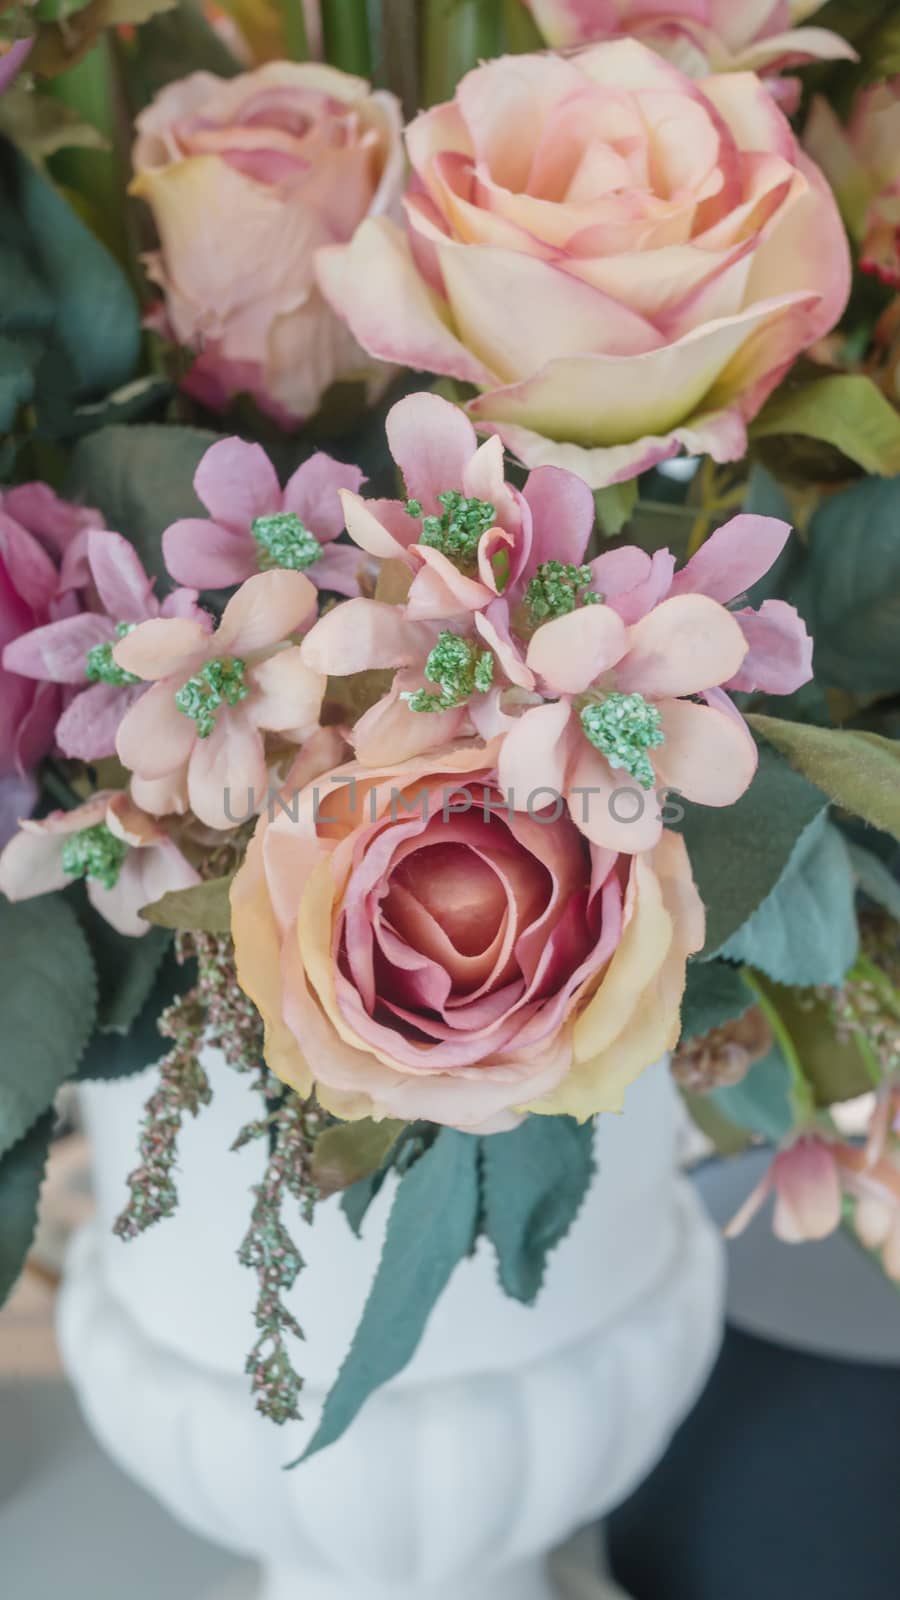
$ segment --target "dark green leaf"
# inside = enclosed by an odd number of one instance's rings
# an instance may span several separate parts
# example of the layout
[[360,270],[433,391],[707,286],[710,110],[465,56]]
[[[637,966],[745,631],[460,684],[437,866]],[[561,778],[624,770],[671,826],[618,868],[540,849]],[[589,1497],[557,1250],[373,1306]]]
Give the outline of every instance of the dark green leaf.
[[144,919],[160,928],[223,934],[231,933],[230,890],[234,874],[225,877],[208,880],[186,889],[166,892],[158,901],[141,908],[140,914]]
[[594,1171],[594,1120],[580,1125],[568,1116],[529,1116],[516,1130],[482,1139],[484,1227],[497,1252],[500,1282],[507,1295],[531,1305],[542,1287],[547,1258],[568,1232],[582,1204]]
[[825,498],[811,519],[809,534],[811,600],[816,674],[827,684],[861,694],[887,693],[900,689],[900,546],[900,479],[869,478],[845,491]]
[[200,8],[190,4],[180,4],[173,12],[152,17],[140,29],[131,49],[123,53],[122,64],[131,103],[138,107],[145,106],[161,89],[193,72],[207,71],[225,79],[234,76],[241,70],[240,65],[202,15]]
[[34,385],[33,368],[27,352],[17,343],[0,334],[0,433],[11,432],[19,409],[32,398]]
[[682,1004],[682,1037],[686,1040],[700,1037],[730,1021],[742,1017],[755,1002],[755,996],[745,981],[739,968],[721,960],[705,961],[690,960],[687,966],[686,986]]
[[14,905],[0,900],[0,1017],[2,1021],[2,1052],[0,1056],[0,1154],[11,1148],[51,1103],[62,1082],[74,1075],[93,1026],[96,1012],[96,979],[88,947],[73,911],[58,897],[46,896]]
[[872,1079],[852,1032],[838,1029],[833,1003],[816,991],[766,984],[764,992],[788,1032],[805,1078],[810,1085],[817,1105],[823,1108],[856,1097],[872,1089]]
[[855,910],[855,879],[847,847],[838,829],[823,814],[812,822],[798,840],[788,865],[774,890],[721,949],[721,955],[753,967],[782,985],[839,985],[858,954],[858,931]]
[[831,729],[750,714],[747,719],[753,728],[787,757],[791,764],[834,802],[880,829],[900,839],[900,741],[854,729]]
[[383,1168],[356,1182],[342,1193],[340,1204],[351,1230],[357,1237],[361,1236],[362,1228],[370,1207],[379,1192],[387,1175],[387,1169]]
[[200,429],[144,424],[104,428],[79,441],[72,453],[66,485],[68,494],[102,510],[110,527],[126,536],[135,546],[148,572],[166,580],[160,536],[177,519],[207,514],[193,491],[193,477],[202,454],[216,441],[217,435]]
[[325,1130],[316,1141],[312,1161],[312,1175],[321,1196],[325,1197],[347,1189],[370,1177],[382,1167],[399,1135],[406,1126],[405,1122],[389,1119],[377,1122],[368,1118],[353,1122],[339,1124]]
[[479,1211],[478,1142],[476,1137],[444,1128],[432,1146],[401,1180],[393,1203],[380,1264],[349,1352],[326,1401],[320,1424],[302,1460],[335,1442],[346,1431],[369,1396],[406,1366],[416,1349],[433,1308],[459,1262],[469,1254],[475,1241]]
[[70,366],[78,398],[85,399],[105,394],[127,382],[133,373],[139,353],[140,330],[137,300],[120,267],[78,216],[73,208],[13,146],[0,141],[0,203],[5,213],[1,234],[8,240],[14,232],[17,246],[25,251],[30,269],[54,305],[52,338]]
[[161,1038],[157,1023],[162,1011],[186,991],[194,981],[193,965],[178,965],[171,944],[163,959],[147,998],[126,1034],[112,1031],[94,1033],[77,1073],[78,1081],[112,1080],[133,1075],[158,1062],[171,1045],[171,1041]]
[[101,917],[84,897],[76,906],[76,911],[87,938],[98,979],[97,1027],[102,1031],[122,1034],[128,1032],[145,1004],[156,980],[162,963],[172,944],[171,932],[161,929],[150,929],[142,938],[124,938]]
[[34,1236],[40,1192],[55,1118],[52,1111],[46,1111],[0,1160],[0,1307],[4,1303],[19,1277]]
[[684,803],[685,816],[678,828],[685,838],[697,887],[707,907],[707,953],[717,952],[771,892],[789,861],[797,839],[827,803],[820,791],[798,774],[769,747],[760,748],[759,768],[750,789],[735,805],[719,811]]

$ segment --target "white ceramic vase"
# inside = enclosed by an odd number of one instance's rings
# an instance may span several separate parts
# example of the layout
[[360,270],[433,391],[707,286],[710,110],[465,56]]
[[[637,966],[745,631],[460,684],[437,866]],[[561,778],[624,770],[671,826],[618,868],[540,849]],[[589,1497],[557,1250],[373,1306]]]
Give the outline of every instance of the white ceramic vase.
[[547,1555],[579,1526],[613,1508],[650,1469],[704,1382],[719,1345],[724,1261],[719,1238],[675,1164],[675,1095],[664,1063],[649,1071],[629,1092],[624,1116],[601,1118],[597,1134],[598,1173],[571,1233],[554,1254],[538,1305],[528,1310],[502,1295],[489,1246],[458,1268],[408,1369],[370,1400],[339,1443],[290,1473],[282,1467],[300,1453],[349,1344],[377,1264],[390,1197],[390,1183],[370,1211],[361,1242],[353,1237],[335,1199],[319,1205],[311,1227],[287,1217],[307,1263],[288,1301],[307,1334],[295,1357],[307,1380],[303,1422],[279,1429],[256,1414],[242,1365],[253,1338],[254,1276],[234,1256],[247,1224],[250,1186],[260,1175],[265,1153],[254,1144],[233,1155],[228,1146],[257,1106],[246,1084],[213,1056],[209,1063],[215,1101],[182,1135],[178,1215],[127,1246],[111,1233],[134,1157],[138,1120],[154,1075],[84,1089],[84,1107],[94,1152],[98,1213],[75,1241],[60,1302],[60,1332],[66,1367],[96,1433],[115,1459],[192,1529],[261,1563],[264,1600],[546,1600],[562,1591],[548,1570]]

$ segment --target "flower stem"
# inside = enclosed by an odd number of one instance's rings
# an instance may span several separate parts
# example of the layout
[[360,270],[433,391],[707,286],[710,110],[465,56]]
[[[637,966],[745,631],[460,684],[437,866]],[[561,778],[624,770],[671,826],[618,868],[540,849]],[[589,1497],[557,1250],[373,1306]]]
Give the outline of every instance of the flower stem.
[[125,175],[123,154],[118,141],[117,90],[114,61],[109,39],[104,34],[78,63],[50,81],[47,91],[103,134],[109,148],[71,148],[58,152],[51,160],[53,175],[64,187],[74,190],[84,203],[89,224],[120,262],[129,263],[129,243],[125,221]]
[[367,0],[320,0],[326,60],[340,69],[370,78],[372,69],[372,56],[368,20]]
[[502,52],[505,44],[504,19],[504,0],[422,0],[422,79],[424,104],[429,105],[451,99],[461,78],[481,61],[493,58]]
[[511,53],[526,53],[543,49],[544,42],[536,23],[522,0],[504,0],[505,46]]

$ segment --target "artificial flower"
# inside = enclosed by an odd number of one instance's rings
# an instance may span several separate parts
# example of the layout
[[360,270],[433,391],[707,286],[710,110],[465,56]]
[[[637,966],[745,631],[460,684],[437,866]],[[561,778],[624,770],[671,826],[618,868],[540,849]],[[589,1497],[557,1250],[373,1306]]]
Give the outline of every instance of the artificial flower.
[[879,1253],[885,1273],[895,1282],[900,1282],[900,1156],[895,1148],[882,1152],[874,1163],[869,1160],[867,1152],[853,1151],[844,1179],[845,1188],[853,1200],[852,1225],[861,1243],[869,1250]]
[[116,747],[121,762],[141,781],[140,801],[147,806],[155,785],[174,800],[184,786],[193,813],[211,828],[229,828],[247,795],[256,806],[264,803],[268,790],[265,732],[276,733],[284,744],[299,743],[317,724],[325,681],[302,663],[299,648],[288,643],[315,612],[317,590],[301,572],[277,570],[249,578],[229,601],[215,632],[209,632],[201,621],[185,617],[157,618],[138,625],[112,647],[114,664],[153,686],[129,709],[118,728]]
[[63,580],[60,569],[72,541],[87,527],[101,525],[100,513],[63,502],[47,487],[40,484],[26,484],[0,493],[0,744],[0,840],[7,835],[14,816],[27,811],[34,795],[30,774],[51,747],[64,699],[58,685],[24,676],[13,663],[18,641],[37,627],[76,615],[81,605],[78,593]]
[[0,858],[0,890],[13,902],[60,890],[79,878],[85,879],[88,897],[96,910],[120,935],[137,938],[149,932],[150,924],[139,916],[139,910],[171,891],[189,888],[200,882],[199,876],[170,837],[155,820],[140,810],[124,791],[100,791],[74,810],[54,812],[39,821],[24,820],[17,835],[8,843]]
[[212,624],[197,607],[197,590],[178,589],[160,602],[133,546],[118,533],[94,528],[81,533],[69,549],[64,569],[70,583],[92,587],[95,597],[94,607],[26,632],[4,650],[4,665],[27,678],[70,687],[70,698],[55,727],[55,739],[66,756],[92,761],[113,755],[119,722],[146,689],[146,685],[116,664],[111,656],[114,644],[137,624],[154,617],[193,617],[206,628]]
[[391,687],[360,718],[350,734],[357,757],[367,766],[409,758],[460,736],[504,734],[498,764],[501,785],[516,808],[530,810],[535,795],[550,791],[565,796],[575,823],[596,845],[631,853],[654,847],[664,827],[659,792],[671,790],[706,806],[729,806],[746,790],[756,769],[756,745],[728,695],[738,691],[793,692],[812,676],[812,643],[795,609],[781,601],[728,609],[767,572],[784,548],[791,527],[776,519],[743,514],[717,530],[678,573],[672,553],[627,546],[584,562],[593,520],[592,496],[582,481],[558,468],[535,469],[521,494],[503,484],[501,456],[477,445],[467,420],[436,397],[413,396],[395,406],[388,423],[393,456],[416,491],[416,511],[441,510],[441,487],[477,488],[492,500],[463,499],[472,537],[463,549],[459,490],[453,489],[457,525],[431,514],[423,524],[437,543],[423,548],[419,524],[400,502],[371,502],[344,495],[348,529],[371,553],[410,569],[400,605],[361,597],[322,616],[302,645],[304,661],[323,676],[396,668]]
[[805,146],[831,182],[850,233],[859,249],[861,268],[886,282],[900,287],[900,76],[858,91],[846,129],[823,96],[814,98],[804,135]]
[[226,81],[202,71],[167,86],[137,118],[133,190],[150,204],[161,248],[146,259],[149,276],[163,291],[167,326],[176,342],[198,352],[184,386],[207,406],[220,411],[238,393],[247,393],[280,424],[291,427],[315,412],[326,390],[339,379],[371,377],[372,368],[343,322],[328,307],[315,285],[314,262],[317,248],[348,240],[361,219],[394,209],[403,183],[399,104],[388,92],[371,92],[364,81],[319,64],[278,61]]
[[843,1147],[814,1133],[805,1132],[777,1152],[764,1175],[726,1229],[727,1237],[736,1237],[747,1227],[771,1194],[775,1195],[773,1226],[776,1236],[787,1244],[823,1239],[833,1233],[841,1223],[842,1163],[845,1152]]
[[14,42],[7,47],[0,45],[0,95],[10,86],[23,66],[34,44],[34,38],[23,38]]
[[270,1069],[305,1095],[314,1083],[321,1104],[343,1118],[398,1116],[489,1132],[512,1126],[523,1110],[579,1116],[620,1108],[627,1083],[677,1040],[686,958],[704,942],[703,914],[681,839],[666,834],[652,854],[623,858],[588,844],[558,802],[528,817],[508,809],[498,785],[494,749],[468,744],[375,772],[354,762],[311,779],[301,766],[288,783],[284,807],[261,819],[232,889],[232,921],[240,982],[264,1016]]
[[305,572],[316,587],[351,596],[359,594],[358,572],[362,563],[358,550],[335,542],[345,526],[338,490],[358,491],[364,476],[358,467],[336,461],[323,452],[316,452],[295,471],[282,491],[269,458],[260,446],[231,438],[218,441],[203,455],[194,478],[195,492],[210,514],[209,519],[189,518],[176,521],[162,536],[167,569],[178,582],[195,584],[198,589],[217,589],[240,583],[258,571],[281,567]]
[[365,349],[385,360],[451,376],[481,391],[466,407],[481,431],[496,433],[525,465],[557,464],[577,471],[594,488],[627,479],[684,449],[729,462],[747,451],[747,425],[799,354],[835,325],[848,299],[848,246],[831,191],[761,82],[750,73],[712,76],[697,84],[634,39],[590,47],[576,57],[520,56],[491,61],[462,79],[454,101],[425,112],[406,131],[413,176],[406,198],[406,229],[386,217],[365,220],[350,244],[318,253],[319,283]]
[[[627,36],[638,38],[694,77],[731,71],[754,72],[767,77],[813,60],[854,59],[855,53],[846,40],[827,28],[797,26],[821,8],[822,0],[690,0],[525,0],[547,42],[556,47],[574,47]],[[777,84],[777,91],[784,104],[784,84]],[[798,94],[789,91],[791,105]]]

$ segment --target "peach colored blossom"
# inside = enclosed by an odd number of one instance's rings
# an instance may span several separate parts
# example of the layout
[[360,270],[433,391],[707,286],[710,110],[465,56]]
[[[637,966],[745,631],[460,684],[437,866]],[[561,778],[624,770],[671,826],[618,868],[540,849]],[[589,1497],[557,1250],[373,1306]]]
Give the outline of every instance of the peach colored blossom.
[[761,81],[749,73],[711,76],[697,84],[634,39],[593,46],[574,57],[526,55],[490,61],[462,79],[454,101],[421,114],[406,131],[413,176],[406,194],[406,228],[385,217],[364,221],[350,244],[323,249],[316,262],[320,286],[363,346],[382,359],[450,376],[480,391],[466,408],[481,432],[495,433],[526,466],[553,464],[575,470],[593,487],[623,481],[684,449],[726,462],[745,455],[748,423],[800,353],[834,326],[846,304],[850,282],[848,247],[831,192]]
[[102,791],[74,810],[54,812],[40,821],[26,820],[0,856],[0,890],[13,902],[60,890],[85,875],[88,897],[99,914],[125,937],[139,937],[149,932],[150,924],[139,916],[139,911],[168,892],[191,887],[201,880],[164,828],[138,808],[125,792]]
[[264,1016],[270,1069],[304,1094],[314,1083],[321,1103],[340,1117],[422,1118],[478,1131],[499,1131],[527,1110],[585,1116],[620,1107],[626,1085],[677,1039],[686,957],[703,943],[704,919],[681,839],[667,834],[652,854],[624,859],[586,843],[562,810],[526,816],[505,810],[498,790],[494,750],[469,743],[375,772],[353,762],[327,774],[295,774],[293,811],[261,818],[232,892],[232,920],[240,982]]
[[784,1243],[797,1243],[826,1238],[840,1226],[842,1185],[841,1164],[845,1153],[843,1147],[814,1133],[805,1132],[776,1154],[766,1173],[726,1229],[727,1237],[734,1237],[743,1232],[771,1194],[775,1194],[774,1231]]
[[280,570],[251,576],[230,599],[214,634],[194,619],[160,618],[139,624],[114,647],[113,658],[123,669],[152,684],[119,724],[116,746],[120,760],[139,779],[141,801],[147,806],[158,783],[160,810],[181,809],[177,798],[184,788],[195,816],[212,828],[227,828],[244,808],[247,795],[262,805],[269,787],[265,733],[276,733],[282,743],[300,743],[317,725],[325,681],[303,664],[298,647],[288,642],[315,613],[316,589],[302,573]]
[[133,190],[150,204],[161,246],[146,259],[149,276],[164,292],[166,329],[178,343],[198,352],[185,386],[208,406],[221,411],[236,394],[246,392],[281,425],[292,426],[315,412],[326,390],[340,378],[382,382],[341,320],[331,312],[315,285],[314,261],[317,248],[347,241],[362,218],[390,213],[397,205],[402,184],[400,111],[393,95],[370,91],[366,82],[321,64],[277,61],[226,81],[202,71],[168,85],[137,118]]

